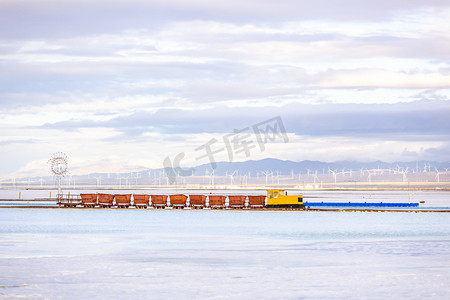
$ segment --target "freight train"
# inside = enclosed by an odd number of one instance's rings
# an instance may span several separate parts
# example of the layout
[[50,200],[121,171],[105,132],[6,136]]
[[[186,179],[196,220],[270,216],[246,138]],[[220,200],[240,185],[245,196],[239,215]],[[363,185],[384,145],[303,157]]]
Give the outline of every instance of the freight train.
[[57,205],[67,207],[90,207],[88,208],[100,207],[104,208],[111,207],[126,208],[130,207],[143,208],[152,207],[158,209],[169,207],[176,209],[180,209],[190,207],[193,209],[201,209],[205,208],[218,209],[271,208],[304,208],[303,199],[303,195],[289,195],[283,190],[267,190],[267,202],[266,195],[212,195],[192,194],[186,195],[182,194],[168,195],[118,194],[108,194],[100,193],[80,194],[80,197],[58,197]]
[[411,208],[418,207],[420,203],[364,202],[314,202],[304,201],[303,195],[288,195],[287,191],[278,189],[267,190],[267,195],[217,195],[191,194],[187,195],[181,194],[168,195],[124,194],[105,194],[101,193],[89,194],[80,194],[79,196],[57,197],[57,203],[59,206],[70,207],[86,207],[90,208],[99,207],[106,208],[111,207],[126,208],[130,207],[163,209],[167,208],[180,209],[188,208],[195,209],[201,209],[205,208],[216,209],[253,209],[257,208],[280,209],[327,209],[331,208],[338,209],[356,209],[367,208],[371,209],[398,208]]

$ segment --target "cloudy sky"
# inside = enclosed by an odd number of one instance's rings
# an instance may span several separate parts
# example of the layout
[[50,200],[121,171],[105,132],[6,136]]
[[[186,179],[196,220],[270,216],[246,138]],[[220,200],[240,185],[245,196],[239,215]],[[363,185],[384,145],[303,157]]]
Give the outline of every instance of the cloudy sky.
[[[450,154],[450,2],[446,0],[389,0],[372,1],[350,0],[245,0],[132,0],[122,1],[0,0],[0,176],[7,177],[30,174],[49,175],[47,161],[53,152],[62,151],[68,154],[72,173],[129,171],[141,168],[161,168],[166,157],[172,160],[183,152],[182,166],[208,163],[205,145],[209,145],[216,161],[227,161],[231,158],[226,137],[237,136],[253,147],[231,149],[235,161],[270,157],[297,161],[304,160],[412,161],[423,160],[449,161]],[[256,135],[252,126],[278,117],[284,126],[288,141],[275,134],[263,147],[257,146]]]

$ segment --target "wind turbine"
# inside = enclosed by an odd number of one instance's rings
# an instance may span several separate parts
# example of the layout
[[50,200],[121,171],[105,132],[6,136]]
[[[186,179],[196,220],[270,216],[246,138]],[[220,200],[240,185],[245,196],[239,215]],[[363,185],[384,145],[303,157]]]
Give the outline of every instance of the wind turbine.
[[211,171],[209,178],[210,176],[210,185],[213,186],[214,186],[214,180],[215,170],[213,169],[212,173]]
[[94,177],[96,180],[96,188],[100,188],[98,187],[101,186],[101,176],[95,177],[94,175]]
[[[169,186],[169,181],[170,173],[169,175],[168,171],[164,170],[162,171],[164,176],[166,180],[166,186]],[[172,183],[176,185],[177,183],[177,179],[175,176],[175,180]]]
[[333,176],[335,185],[337,182],[337,176],[336,171],[338,170],[334,170],[334,171],[330,169],[329,170],[329,174],[331,172]]
[[120,180],[120,187],[122,187],[122,179],[125,180],[125,187],[129,186],[128,183],[129,176],[125,177],[121,177]]
[[268,177],[273,174],[273,172],[269,170],[265,171],[262,171],[262,172],[265,176],[266,177],[265,182],[266,187],[268,184]]
[[314,184],[316,184],[316,180],[318,180],[318,174],[316,173],[318,173],[317,169],[313,175],[314,177],[313,176],[314,182]]
[[135,182],[135,186],[139,185],[138,184],[138,180],[140,177],[140,176],[139,172],[136,172]]
[[243,176],[245,184],[245,186],[248,186],[248,181],[249,173],[245,173],[245,175]]
[[233,183],[233,177],[237,172],[237,170],[235,170],[232,174],[228,175],[230,176],[230,184],[232,187]]
[[438,184],[440,181],[440,173],[436,167],[435,168],[436,174],[435,178],[436,178]]
[[403,178],[403,182],[407,182],[406,172],[407,173],[408,172],[408,168],[406,168],[406,169],[402,171],[403,176],[402,180]]
[[366,169],[366,170],[368,174],[368,178],[367,176],[368,182],[371,182],[372,177],[371,179],[372,173],[369,171],[371,170]]

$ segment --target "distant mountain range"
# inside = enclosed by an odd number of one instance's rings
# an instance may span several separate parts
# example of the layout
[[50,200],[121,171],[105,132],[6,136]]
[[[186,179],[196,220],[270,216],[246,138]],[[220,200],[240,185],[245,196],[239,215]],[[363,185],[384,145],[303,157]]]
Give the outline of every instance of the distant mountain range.
[[[329,162],[313,161],[307,160],[298,162],[268,158],[260,160],[251,160],[243,162],[218,162],[214,171],[216,175],[221,175],[232,174],[235,170],[240,174],[250,173],[253,177],[257,173],[270,171],[285,175],[293,173],[296,174],[305,174],[311,172],[326,173],[329,169],[337,171],[348,170],[375,169],[388,169],[397,170],[399,169],[403,171],[407,168],[409,173],[413,172],[434,171],[436,167],[439,171],[443,171],[447,168],[450,168],[450,162],[435,162],[429,161],[407,162],[397,162],[389,163],[381,161],[369,162],[340,161],[336,162]],[[210,164],[206,164],[195,167],[195,175],[202,175],[213,170]]]
[[[430,172],[450,170],[450,162],[419,161],[415,162],[395,162],[389,163],[381,161],[369,162],[342,161],[334,162],[326,162],[305,160],[299,162],[270,158],[259,160],[252,160],[241,162],[217,162],[214,171],[210,164],[205,164],[194,167],[194,176],[201,176],[210,175],[213,170],[215,176],[238,175],[246,175],[250,177],[262,176],[269,173],[275,175],[311,174],[315,173],[319,174],[329,174],[329,169],[337,173],[345,171],[376,170],[376,169],[391,170],[408,173]],[[162,167],[158,169],[148,169],[135,172],[111,173],[94,173],[82,175],[74,175],[70,177],[81,179],[109,178],[112,179],[120,177],[131,179],[139,178],[160,177],[165,177],[165,171]],[[45,176],[41,177],[33,177],[15,178],[18,180],[53,180],[54,176]],[[10,178],[7,182],[11,182]]]
[[[369,162],[340,161],[336,162],[326,162],[305,160],[298,162],[287,160],[283,160],[270,158],[259,160],[252,160],[241,162],[217,162],[213,173],[218,176],[230,175],[234,173],[242,175],[247,173],[251,176],[262,175],[263,172],[270,172],[277,173],[281,175],[296,174],[303,174],[312,173],[316,171],[320,174],[327,173],[329,169],[334,171],[341,172],[344,168],[346,172],[350,170],[356,171],[370,169],[368,170],[379,169],[388,169],[411,173],[414,172],[434,172],[436,167],[440,171],[450,170],[450,162],[416,161],[418,162],[397,162],[389,163],[381,161]],[[204,164],[194,167],[194,176],[201,176],[207,174],[211,174],[213,170],[211,164]],[[132,173],[137,174],[139,178],[154,176],[155,172],[161,172],[165,169],[151,169]],[[89,176],[101,176],[105,174],[95,173]]]

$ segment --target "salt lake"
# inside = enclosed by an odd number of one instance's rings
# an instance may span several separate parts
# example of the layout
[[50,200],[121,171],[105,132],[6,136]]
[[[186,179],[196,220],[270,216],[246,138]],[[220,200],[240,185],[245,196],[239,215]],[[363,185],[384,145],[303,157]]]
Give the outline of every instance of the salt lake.
[[[448,299],[450,292],[450,219],[449,213],[353,212],[195,210],[72,209],[0,208],[0,298],[60,299],[85,299],[136,298],[159,299],[302,299],[315,298],[338,299],[385,298],[396,299]],[[449,206],[445,191],[434,198],[434,206]],[[394,193],[395,197],[404,197],[408,195]],[[367,195],[361,193],[353,197],[359,198]]]

